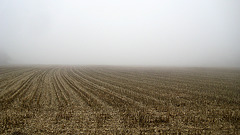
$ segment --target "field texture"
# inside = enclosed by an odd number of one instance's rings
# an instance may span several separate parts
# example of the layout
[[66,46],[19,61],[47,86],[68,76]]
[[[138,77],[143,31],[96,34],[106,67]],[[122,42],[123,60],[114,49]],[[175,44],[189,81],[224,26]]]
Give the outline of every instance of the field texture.
[[136,67],[84,66],[26,66],[24,67],[0,67],[0,134],[87,134],[240,134],[240,70],[234,69],[178,68],[150,68]]

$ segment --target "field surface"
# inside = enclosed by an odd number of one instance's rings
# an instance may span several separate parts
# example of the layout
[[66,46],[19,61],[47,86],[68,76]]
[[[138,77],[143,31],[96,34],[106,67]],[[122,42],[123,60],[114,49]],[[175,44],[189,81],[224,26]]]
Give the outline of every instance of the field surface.
[[240,70],[236,69],[196,68],[174,68],[128,67],[94,66],[27,66],[23,67],[0,67],[0,134],[13,134],[17,135],[30,134],[222,134],[240,134]]

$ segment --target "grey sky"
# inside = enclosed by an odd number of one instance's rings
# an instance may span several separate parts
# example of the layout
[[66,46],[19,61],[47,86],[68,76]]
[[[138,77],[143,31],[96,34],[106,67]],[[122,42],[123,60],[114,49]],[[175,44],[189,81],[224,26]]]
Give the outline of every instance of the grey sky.
[[113,65],[149,65],[172,66],[229,66],[231,67],[240,66],[240,0],[100,0],[91,0],[87,1],[73,0],[0,0],[0,49],[5,51],[11,58],[11,63],[30,64],[80,64]]

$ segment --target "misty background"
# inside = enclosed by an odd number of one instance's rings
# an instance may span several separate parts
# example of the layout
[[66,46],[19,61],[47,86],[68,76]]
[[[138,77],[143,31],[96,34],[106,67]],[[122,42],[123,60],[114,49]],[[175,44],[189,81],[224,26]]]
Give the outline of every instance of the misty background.
[[240,67],[240,0],[129,0],[92,0],[86,1],[70,0],[41,0],[37,1],[29,0],[0,0],[0,64],[67,64],[90,65],[143,65],[166,66],[203,66],[236,67]]

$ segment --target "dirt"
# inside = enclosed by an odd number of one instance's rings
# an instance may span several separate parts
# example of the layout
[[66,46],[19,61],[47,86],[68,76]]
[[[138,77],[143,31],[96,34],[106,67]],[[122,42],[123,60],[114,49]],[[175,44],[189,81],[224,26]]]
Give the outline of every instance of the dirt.
[[7,67],[1,66],[0,71],[0,134],[24,135],[27,134],[240,134],[240,69],[189,68],[125,67],[103,66],[37,66]]

